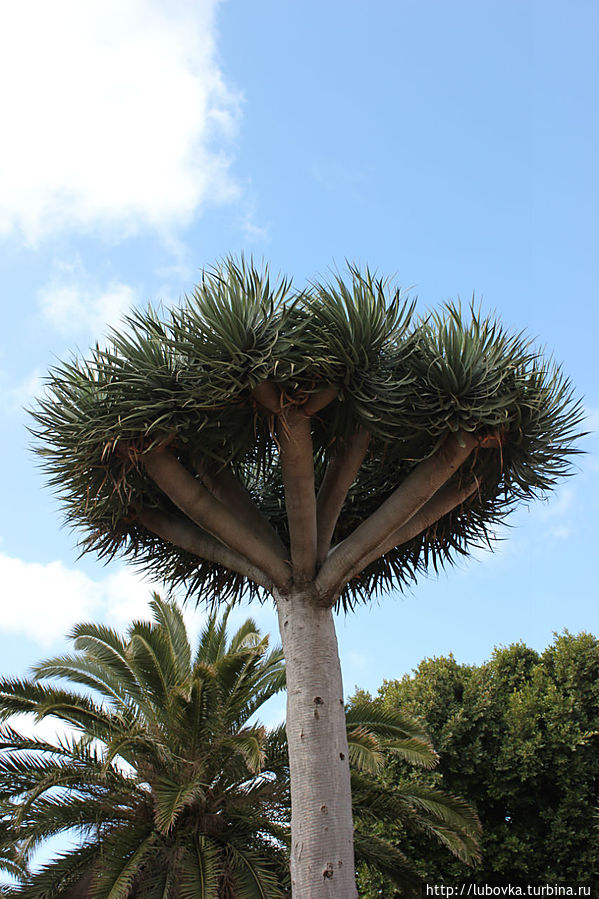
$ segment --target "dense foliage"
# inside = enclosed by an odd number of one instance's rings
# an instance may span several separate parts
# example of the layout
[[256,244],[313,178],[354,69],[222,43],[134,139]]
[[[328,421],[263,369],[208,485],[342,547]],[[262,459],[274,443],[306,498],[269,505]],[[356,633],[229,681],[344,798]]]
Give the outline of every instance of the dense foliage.
[[49,376],[47,393],[35,410],[37,445],[52,483],[63,502],[69,524],[84,534],[82,546],[106,557],[121,551],[157,575],[216,599],[260,589],[237,572],[197,556],[150,531],[139,519],[140,508],[177,516],[177,508],[144,472],[143,456],[158,445],[167,446],[186,470],[197,474],[204,465],[230,466],[287,546],[289,534],[273,416],[258,400],[261,385],[275,385],[281,396],[281,427],[286,413],[323,389],[333,390],[333,400],[311,418],[316,490],[331,458],[360,428],[370,435],[369,449],[336,524],[333,542],[337,544],[373,513],[419,463],[433,455],[448,434],[476,433],[478,446],[449,484],[477,483],[476,492],[428,528],[374,561],[342,591],[343,604],[370,599],[376,590],[407,583],[430,565],[443,565],[485,537],[516,501],[549,489],[567,471],[580,413],[567,380],[524,336],[508,334],[495,320],[449,305],[440,313],[417,319],[413,304],[385,280],[351,269],[347,281],[339,278],[298,291],[249,265],[228,260],[222,267],[206,273],[192,295],[170,311],[135,312],[104,346],[96,346],[87,359],[76,359],[56,367]]
[[[23,879],[3,895],[45,899],[68,895],[98,899],[193,897],[271,899],[284,896],[287,877],[287,800],[279,785],[286,764],[280,753],[270,752],[267,729],[249,720],[265,701],[284,686],[284,667],[280,650],[267,651],[268,639],[260,637],[251,618],[229,640],[225,620],[210,619],[193,653],[179,609],[155,597],[153,622],[134,621],[125,638],[103,625],[81,624],[74,631],[75,652],[40,664],[32,681],[0,680],[0,714],[5,721],[0,732],[0,810],[6,826],[1,836],[5,847],[16,847],[18,860],[24,866],[37,848],[54,835],[75,830],[81,840],[72,848]],[[71,735],[53,741],[21,733],[10,721],[14,713],[26,713],[67,724]],[[68,682],[66,688],[51,684],[56,677]],[[77,689],[81,685],[92,689],[92,694]]]
[[[572,635],[565,632],[540,654],[520,643],[496,650],[489,662],[480,666],[459,665],[452,657],[424,660],[411,676],[384,684],[375,703],[386,709],[400,708],[424,718],[439,753],[438,782],[445,790],[464,796],[477,810],[483,827],[481,865],[473,875],[450,857],[441,857],[413,834],[402,842],[431,882],[483,882],[599,884],[599,840],[597,810],[599,803],[599,640],[588,634]],[[404,784],[412,778],[403,764],[390,758],[384,774],[384,784]],[[391,897],[395,894],[390,886],[371,895]],[[384,836],[393,840],[393,828],[384,828]]]
[[[15,877],[19,885],[1,890],[4,897],[104,899],[270,899],[288,896],[289,772],[284,726],[269,730],[253,720],[265,702],[283,688],[285,676],[280,650],[268,651],[268,638],[262,638],[249,618],[230,639],[227,633],[228,610],[222,617],[211,616],[193,653],[179,607],[154,597],[154,622],[134,622],[125,638],[103,626],[83,623],[73,631],[76,652],[42,662],[31,681],[0,680],[0,867]],[[419,878],[407,854],[375,834],[371,825],[400,820],[436,839],[467,864],[478,859],[479,822],[468,804],[425,783],[415,788],[381,790],[376,778],[390,755],[427,772],[439,761],[423,728],[407,714],[356,702],[346,712],[357,833],[356,858],[371,872],[382,872],[405,890],[418,890]],[[55,741],[17,730],[13,716],[19,713],[66,723],[70,734]],[[50,837],[70,832],[76,845],[45,865],[28,871],[29,861]],[[69,686],[55,686],[57,677]]]

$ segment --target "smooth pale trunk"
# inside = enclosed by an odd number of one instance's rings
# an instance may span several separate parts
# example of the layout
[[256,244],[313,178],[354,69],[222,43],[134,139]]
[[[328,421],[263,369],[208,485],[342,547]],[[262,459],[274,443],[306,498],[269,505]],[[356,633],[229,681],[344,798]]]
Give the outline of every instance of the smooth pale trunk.
[[310,592],[275,593],[287,673],[287,730],[291,779],[292,820],[291,875],[293,899],[354,899],[357,895],[355,882],[350,775],[341,672],[332,610],[315,606]]

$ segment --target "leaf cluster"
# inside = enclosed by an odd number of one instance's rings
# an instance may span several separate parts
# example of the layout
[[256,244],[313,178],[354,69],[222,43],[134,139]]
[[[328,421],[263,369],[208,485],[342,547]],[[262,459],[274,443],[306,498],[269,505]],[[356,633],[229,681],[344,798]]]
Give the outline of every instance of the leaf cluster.
[[[479,843],[481,828],[477,815],[468,803],[432,785],[429,772],[437,767],[439,758],[421,721],[397,708],[386,708],[363,697],[355,697],[346,712],[352,769],[352,802],[355,826],[355,852],[360,881],[383,878],[401,890],[401,894],[408,897],[420,896],[422,889],[422,872],[400,835],[417,832],[428,842],[431,837],[446,848],[455,857],[467,865],[474,865],[480,860]],[[425,772],[418,782],[393,784],[383,775],[392,758],[410,769]]]
[[[72,632],[75,652],[42,662],[31,681],[0,681],[0,713],[5,722],[0,730],[0,810],[6,823],[2,836],[3,853],[15,848],[3,867],[23,873],[19,884],[4,894],[41,899],[68,894],[99,899],[174,897],[273,899],[287,894],[287,796],[276,780],[282,768],[270,765],[266,728],[250,721],[262,704],[284,686],[284,668],[281,651],[268,651],[268,638],[261,638],[251,618],[229,639],[227,632],[228,611],[220,620],[210,618],[193,653],[179,608],[155,596],[152,603],[154,622],[135,621],[125,637],[102,625],[81,624]],[[14,713],[31,713],[39,720],[50,716],[68,726],[68,736],[50,741],[18,732],[10,723]],[[35,850],[52,836],[75,830],[80,844],[29,874],[23,874]],[[57,678],[68,683],[68,688],[46,682]]]
[[[483,826],[481,844],[482,862],[477,881],[524,883],[567,882],[598,886],[599,844],[595,827],[599,795],[599,641],[592,635],[562,633],[541,654],[520,643],[495,650],[491,659],[480,666],[459,665],[452,657],[424,660],[412,675],[382,685],[379,701],[386,710],[400,708],[425,720],[441,759],[436,774],[441,789],[461,795],[475,806]],[[419,858],[431,882],[468,880],[468,873],[449,857],[435,856],[424,842],[413,837],[406,844],[412,857]],[[384,770],[388,782],[404,785],[408,770],[391,757]],[[389,840],[391,832],[385,827],[382,835]]]
[[136,511],[143,507],[172,513],[177,510],[145,474],[142,454],[165,443],[189,471],[196,472],[200,462],[220,467],[230,465],[285,542],[288,534],[273,415],[256,403],[252,390],[267,380],[281,389],[284,411],[325,386],[334,386],[337,398],[313,418],[313,447],[317,489],[329,459],[358,428],[371,433],[369,453],[342,510],[333,540],[341,541],[385,500],[418,463],[430,456],[449,432],[476,431],[481,445],[455,478],[463,481],[475,478],[480,488],[470,500],[416,538],[373,563],[346,589],[341,601],[346,607],[379,591],[408,584],[422,572],[451,562],[491,535],[516,502],[550,490],[568,470],[582,413],[567,379],[523,334],[510,335],[494,318],[454,305],[417,319],[414,304],[390,282],[358,269],[300,290],[243,260],[228,259],[219,267],[203,273],[199,286],[174,309],[134,311],[105,346],[96,345],[87,358],[77,358],[53,368],[34,413],[35,448],[65,511],[67,521],[82,534],[81,546],[108,558],[120,551],[168,582],[219,600],[258,590],[240,576],[161,541],[136,522]]

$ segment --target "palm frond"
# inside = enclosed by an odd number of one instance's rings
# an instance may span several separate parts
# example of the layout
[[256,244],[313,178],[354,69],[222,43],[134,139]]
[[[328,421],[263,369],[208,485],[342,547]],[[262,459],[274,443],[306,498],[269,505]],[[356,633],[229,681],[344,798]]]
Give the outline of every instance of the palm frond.
[[121,829],[102,842],[101,865],[90,890],[91,899],[127,899],[131,895],[132,887],[142,872],[144,865],[160,844],[156,834],[141,828],[130,827]]
[[186,850],[180,862],[180,874],[178,880],[178,887],[181,899],[218,899],[218,888],[222,864],[218,845],[212,840],[203,836],[198,836]]
[[53,860],[27,876],[17,885],[4,888],[3,895],[11,899],[53,899],[61,893],[66,896],[72,890],[71,896],[75,896],[80,885],[84,888],[80,891],[89,889],[90,881],[89,874],[100,857],[101,847],[97,840],[89,840],[79,847],[68,852],[60,854]]
[[[282,664],[279,650],[267,653],[268,640],[261,638],[253,621],[245,622],[229,642],[224,621],[215,618],[208,638],[193,655],[179,608],[154,596],[152,622],[134,621],[125,638],[110,629],[86,623],[73,629],[74,652],[40,663],[32,680],[3,679],[0,683],[0,715],[28,712],[38,720],[49,715],[76,728],[64,737],[46,740],[21,734],[8,720],[0,725],[0,864],[18,875],[20,882],[8,895],[57,896],[63,888],[99,899],[218,896],[223,885],[238,883],[252,895],[279,896],[275,885],[285,879],[286,856],[283,849],[288,813],[286,769],[281,778],[274,777],[264,728],[245,724],[281,683]],[[65,832],[74,833],[82,844],[37,871],[27,872],[26,860],[49,839]],[[50,682],[58,678],[65,686]]]
[[228,852],[228,860],[231,867],[236,886],[237,895],[241,895],[250,899],[284,899],[285,895],[279,885],[279,880],[275,872],[258,856],[250,850],[240,848],[236,846],[230,846]]
[[357,769],[375,773],[382,769],[387,752],[396,754],[409,763],[425,768],[432,768],[438,763],[438,756],[420,722],[398,710],[385,709],[373,702],[353,702],[346,711],[346,720],[348,731],[348,744],[352,763]]
[[154,814],[156,825],[160,833],[167,834],[176,823],[181,811],[195,800],[203,798],[208,785],[198,778],[192,778],[190,782],[182,783],[171,780],[165,777],[161,777],[153,782]]
[[389,878],[393,884],[402,888],[406,895],[414,899],[421,895],[423,882],[414,865],[398,847],[392,845],[387,841],[373,834],[368,834],[357,831],[354,838],[356,864],[362,863]]
[[166,602],[158,594],[154,593],[150,605],[154,613],[154,619],[157,626],[167,639],[171,652],[171,665],[175,672],[178,684],[183,682],[191,676],[191,661],[192,655],[186,627],[180,608],[173,602]]

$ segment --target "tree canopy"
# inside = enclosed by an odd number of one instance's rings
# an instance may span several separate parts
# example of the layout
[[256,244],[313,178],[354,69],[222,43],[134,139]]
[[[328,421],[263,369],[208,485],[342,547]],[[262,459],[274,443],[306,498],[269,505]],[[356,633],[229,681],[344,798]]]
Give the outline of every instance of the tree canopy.
[[[539,883],[561,882],[597,885],[599,865],[599,834],[597,830],[599,798],[599,641],[587,632],[575,636],[564,632],[541,654],[520,643],[495,650],[490,661],[480,666],[458,664],[452,656],[424,660],[412,675],[383,684],[375,704],[385,709],[400,708],[425,720],[439,754],[438,786],[467,798],[478,811],[483,829],[480,867],[472,874],[449,857],[444,858],[433,852],[415,835],[403,836],[403,845],[431,882],[468,881]],[[385,784],[403,784],[412,777],[401,763],[389,757],[385,770]],[[384,837],[392,840],[392,829],[383,828]]]
[[[344,605],[369,600],[376,591],[408,583],[429,566],[440,567],[488,536],[514,505],[548,489],[568,470],[581,411],[568,381],[523,334],[509,334],[495,319],[452,305],[418,318],[413,304],[390,281],[356,270],[300,290],[247,262],[231,260],[204,274],[195,291],[172,310],[133,311],[121,329],[83,358],[58,365],[49,376],[46,394],[34,412],[36,445],[70,524],[82,533],[82,547],[108,558],[119,551],[173,585],[184,583],[194,594],[220,600],[246,592],[252,595],[289,577],[289,526],[282,445],[295,409],[311,415],[311,443],[319,520],[317,582],[334,597],[339,587]],[[405,480],[442,449],[456,461],[433,499],[410,520],[373,544],[364,543],[357,570],[341,571],[342,552],[329,552],[329,546],[351,548],[356,529],[378,510]],[[224,551],[217,527],[191,525],[155,470],[158,447],[225,503],[234,499],[245,514],[237,538]],[[251,531],[263,536],[273,552],[255,550]]]
[[[40,663],[32,680],[0,679],[0,815],[5,823],[0,852],[11,847],[24,872],[33,853],[51,837],[71,830],[77,838],[76,846],[19,879],[19,885],[5,891],[7,896],[53,899],[60,895],[157,899],[163,896],[275,899],[286,894],[288,820],[284,755],[269,752],[268,730],[251,718],[266,700],[285,686],[281,649],[268,650],[268,638],[260,636],[250,618],[229,638],[226,615],[208,620],[194,652],[179,608],[157,597],[153,599],[154,622],[135,621],[125,637],[105,626],[83,622],[73,630],[74,652]],[[58,721],[69,728],[70,736],[50,740],[20,732],[12,721],[15,712]]]

